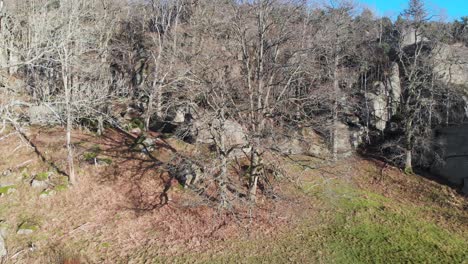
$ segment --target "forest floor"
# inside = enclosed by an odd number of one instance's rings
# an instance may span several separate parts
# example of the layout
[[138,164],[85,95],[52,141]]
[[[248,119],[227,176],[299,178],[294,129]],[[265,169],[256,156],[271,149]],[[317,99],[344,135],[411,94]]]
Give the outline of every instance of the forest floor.
[[[75,130],[73,137],[76,153],[78,185],[67,187],[66,178],[59,172],[66,168],[66,153],[64,131],[57,128],[31,128],[24,135],[36,148],[28,147],[16,133],[0,141],[0,206],[0,227],[5,236],[8,254],[3,263],[389,263],[468,263],[468,199],[453,189],[417,175],[406,175],[399,170],[376,161],[355,156],[333,164],[314,158],[302,156],[282,157],[271,156],[266,158],[271,165],[281,167],[283,176],[263,189],[255,206],[233,195],[232,207],[220,210],[208,191],[206,196],[201,196],[171,180],[160,165],[171,160],[176,153],[191,157],[204,155],[209,159],[209,153],[192,145],[170,138],[158,141],[158,146],[151,157],[133,149],[131,139],[111,129],[101,137]],[[238,164],[232,164],[231,174],[240,191],[246,179],[234,171]],[[31,180],[48,177],[47,186],[32,189]],[[164,189],[168,190],[169,202],[163,202]],[[26,228],[31,230],[29,235],[16,231]]]

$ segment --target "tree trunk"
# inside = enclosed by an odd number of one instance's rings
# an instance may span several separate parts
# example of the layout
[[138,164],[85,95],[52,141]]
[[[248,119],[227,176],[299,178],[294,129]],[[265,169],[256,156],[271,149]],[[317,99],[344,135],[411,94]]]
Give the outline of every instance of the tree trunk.
[[338,56],[335,56],[334,62],[333,75],[333,86],[335,98],[334,97],[333,118],[333,122],[332,127],[333,125],[332,142],[333,142],[332,146],[332,150],[333,160],[336,161],[338,160],[338,116],[339,98],[339,94],[340,94],[339,90],[338,67],[339,61]]
[[258,183],[259,178],[262,172],[262,166],[260,156],[256,149],[252,149],[251,154],[250,163],[250,171],[249,192],[249,199],[251,202],[256,203],[257,199],[256,195]]
[[[162,108],[162,91],[163,87],[160,83],[159,85],[158,82],[164,82],[166,77],[167,76],[163,76],[162,79],[158,79],[159,77],[155,69],[153,84],[152,82],[152,88],[149,95],[146,114],[145,119],[145,124],[146,130],[149,130],[150,123],[152,115],[156,113],[156,117],[159,121],[163,119]],[[157,60],[161,59],[158,57],[155,61],[156,64],[159,65],[159,61]],[[155,101],[154,103],[152,102]]]
[[163,119],[162,102],[163,91],[162,90],[163,88],[160,84],[156,92],[156,99],[155,97],[156,103],[155,101],[156,105],[155,110],[157,118],[161,119],[161,120]]
[[264,46],[265,42],[264,35],[265,30],[264,19],[263,2],[258,15],[258,27],[259,37],[258,41],[259,46],[258,51],[257,80],[258,82],[257,101],[257,107],[256,111],[257,115],[257,126],[258,130],[257,132],[261,133],[264,128],[264,119],[263,112],[264,112],[262,100],[264,95]]
[[150,126],[151,116],[153,112],[153,92],[151,92],[148,98],[147,108],[145,118],[145,130],[148,131]]
[[67,154],[67,158],[69,173],[69,184],[74,185],[77,183],[74,168],[73,152],[73,148],[71,140],[72,124],[73,121],[71,107],[71,94],[70,87],[68,79],[67,70],[63,70],[63,84],[65,89],[65,93],[66,115],[67,116],[66,123],[66,138]]
[[412,161],[412,151],[410,149],[406,149],[405,154],[406,157],[405,162],[405,170],[404,168],[405,173],[410,174],[413,172]]
[[222,110],[220,121],[220,132],[219,130],[221,154],[220,156],[221,160],[221,172],[218,179],[218,183],[220,194],[220,206],[222,207],[226,207],[227,205],[227,198],[226,179],[228,171],[227,170],[228,163],[227,158],[226,142],[225,135],[225,126],[224,111]]
[[97,132],[99,136],[102,136],[104,132],[104,118],[101,116],[100,115],[97,119],[98,125],[97,123],[98,128],[97,126]]
[[227,159],[225,155],[222,155],[221,158],[221,173],[218,180],[218,184],[220,193],[220,206],[224,208],[226,207],[228,202],[227,199],[226,177],[227,175]]

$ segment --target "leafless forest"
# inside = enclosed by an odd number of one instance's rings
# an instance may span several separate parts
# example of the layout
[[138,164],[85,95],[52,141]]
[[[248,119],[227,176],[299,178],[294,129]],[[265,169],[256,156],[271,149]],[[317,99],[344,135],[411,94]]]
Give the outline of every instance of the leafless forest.
[[[76,140],[85,133],[97,138],[106,138],[118,133],[130,142],[127,151],[153,160],[151,170],[168,172],[169,182],[176,181],[218,210],[231,210],[240,204],[251,211],[260,198],[275,203],[274,185],[285,179],[295,180],[279,160],[304,155],[321,160],[322,164],[336,164],[352,155],[376,160],[412,175],[414,170],[429,171],[436,165],[443,167],[446,160],[444,149],[437,137],[437,130],[462,124],[468,120],[468,17],[448,22],[439,14],[432,14],[422,0],[410,0],[404,12],[395,20],[378,16],[361,4],[351,1],[262,0],[0,0],[0,144],[16,136],[19,143],[11,145],[11,153],[20,145],[34,149],[44,163],[53,165],[58,175],[66,177],[70,189],[79,188],[83,181],[83,160],[96,168],[107,162],[92,151],[84,154]],[[52,162],[34,143],[33,127],[62,128],[57,136],[66,150],[59,161]],[[195,154],[177,153],[164,160],[156,152],[168,137],[196,148]],[[161,206],[171,201],[167,183],[160,198]]]

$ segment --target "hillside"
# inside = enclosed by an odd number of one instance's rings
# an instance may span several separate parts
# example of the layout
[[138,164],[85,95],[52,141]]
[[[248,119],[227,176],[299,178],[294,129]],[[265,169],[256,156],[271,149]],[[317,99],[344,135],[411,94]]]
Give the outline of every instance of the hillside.
[[409,0],[397,17],[381,16],[355,0],[251,0],[247,1],[173,0],[0,0],[0,264],[7,263],[360,263],[468,263],[468,93],[468,16],[444,22],[427,0]]
[[[231,209],[219,211],[209,197],[205,199],[174,181],[168,192],[170,199],[167,204],[161,203],[161,194],[167,185],[167,177],[152,157],[130,149],[127,136],[116,131],[109,131],[104,138],[77,131],[74,140],[80,162],[77,171],[80,176],[79,186],[69,188],[64,183],[65,179],[51,166],[63,167],[63,156],[66,152],[62,142],[60,129],[32,127],[28,132],[31,142],[49,163],[42,162],[34,150],[24,146],[16,135],[0,143],[0,152],[6,154],[0,163],[0,171],[4,172],[0,179],[1,186],[12,186],[14,192],[4,192],[1,198],[0,209],[2,229],[6,233],[7,263],[51,263],[78,260],[82,263],[189,263],[229,263],[340,262],[386,263],[388,259],[397,262],[460,263],[467,260],[468,232],[468,200],[451,189],[416,175],[406,175],[396,168],[356,156],[336,163],[325,163],[321,160],[304,156],[270,156],[267,161],[282,165],[283,176],[261,195],[257,206],[251,207],[236,203]],[[174,151],[188,155],[210,155],[174,138],[168,138],[152,154],[158,160],[167,160]],[[31,188],[32,178],[43,177],[43,173],[48,173],[47,187]],[[96,165],[83,160],[96,151],[98,160],[106,161]],[[31,233],[20,233],[24,229],[30,229]]]

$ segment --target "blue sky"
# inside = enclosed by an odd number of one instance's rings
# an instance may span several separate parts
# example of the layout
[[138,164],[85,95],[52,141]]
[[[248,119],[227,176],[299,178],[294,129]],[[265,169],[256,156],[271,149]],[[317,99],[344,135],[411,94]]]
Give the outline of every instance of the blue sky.
[[[468,16],[468,0],[425,0],[426,5],[431,14],[436,15],[443,14],[447,21],[451,21],[457,19],[463,16]],[[378,16],[387,16],[395,19],[400,12],[407,7],[408,0],[357,0],[368,7],[372,10],[375,11]],[[433,19],[435,20],[439,20],[439,16]]]

